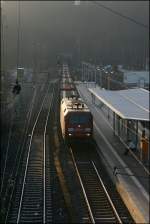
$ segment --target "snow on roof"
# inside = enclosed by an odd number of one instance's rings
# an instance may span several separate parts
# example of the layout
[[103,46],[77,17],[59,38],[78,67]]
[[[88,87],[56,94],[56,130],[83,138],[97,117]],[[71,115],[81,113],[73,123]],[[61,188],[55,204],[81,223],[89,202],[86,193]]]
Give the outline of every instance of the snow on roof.
[[101,101],[106,105],[113,111],[121,117],[121,118],[126,119],[149,121],[149,91],[146,90],[141,88],[132,89],[115,91],[106,90],[102,90],[98,88],[89,88],[89,91],[92,93]]

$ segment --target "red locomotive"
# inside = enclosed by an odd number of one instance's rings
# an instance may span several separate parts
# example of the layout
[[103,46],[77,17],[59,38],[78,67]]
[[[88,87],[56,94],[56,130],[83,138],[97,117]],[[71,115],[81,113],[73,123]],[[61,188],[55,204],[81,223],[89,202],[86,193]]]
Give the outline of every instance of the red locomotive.
[[60,111],[60,120],[62,132],[63,137],[66,139],[90,139],[92,138],[93,128],[93,118],[91,113],[87,106],[81,99],[82,98],[75,97],[71,96],[73,97],[64,98],[61,100]]

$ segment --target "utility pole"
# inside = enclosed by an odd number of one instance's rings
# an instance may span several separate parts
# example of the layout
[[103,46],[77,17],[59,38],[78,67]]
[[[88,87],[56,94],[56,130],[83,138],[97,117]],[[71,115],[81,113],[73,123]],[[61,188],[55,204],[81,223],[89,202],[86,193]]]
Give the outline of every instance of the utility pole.
[[36,74],[36,66],[37,62],[36,57],[36,43],[34,43],[32,44],[33,50],[33,77],[32,78],[33,84],[35,84]]
[[1,50],[2,54],[2,59],[1,70],[1,74],[5,74],[3,75],[7,74],[7,29],[8,27],[7,23],[7,19],[6,15],[2,13],[2,8],[0,4],[0,8],[1,24],[1,34],[2,52]]
[[5,26],[4,25],[5,33],[5,55],[4,59],[5,69],[5,75],[7,75],[7,28],[8,30],[7,22]]
[[17,32],[17,76],[16,81],[18,81],[18,68],[20,65],[20,42],[21,28],[21,24],[20,9],[20,1],[18,1],[17,5],[18,3],[18,13],[17,11],[18,15],[17,13],[18,17]]
[[5,59],[4,61],[5,55],[5,47],[4,34],[4,30],[3,19],[1,16],[2,20],[1,29],[1,34],[2,46],[1,44],[2,50],[2,59],[1,70],[1,74],[4,73],[5,67]]

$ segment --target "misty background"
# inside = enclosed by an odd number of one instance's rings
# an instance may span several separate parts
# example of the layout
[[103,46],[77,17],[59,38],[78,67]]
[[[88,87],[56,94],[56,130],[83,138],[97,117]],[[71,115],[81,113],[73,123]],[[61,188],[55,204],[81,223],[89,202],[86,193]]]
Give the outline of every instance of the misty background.
[[[145,64],[145,60],[149,57],[149,30],[132,22],[118,16],[95,4],[90,1],[81,1],[80,4],[75,5],[75,1],[21,1],[20,6],[20,25],[21,29],[20,36],[20,57],[19,62],[20,66],[32,68],[35,62],[45,68],[56,63],[56,57],[62,53],[71,55],[75,64],[80,60],[89,61],[97,64],[101,63],[108,64]],[[17,34],[18,16],[17,12],[18,8],[18,1],[4,1],[1,3],[2,11],[2,24],[1,28],[2,32],[1,43],[2,57],[7,65],[7,69],[15,68],[17,64]],[[104,5],[109,7],[144,24],[149,26],[149,1],[99,1]]]

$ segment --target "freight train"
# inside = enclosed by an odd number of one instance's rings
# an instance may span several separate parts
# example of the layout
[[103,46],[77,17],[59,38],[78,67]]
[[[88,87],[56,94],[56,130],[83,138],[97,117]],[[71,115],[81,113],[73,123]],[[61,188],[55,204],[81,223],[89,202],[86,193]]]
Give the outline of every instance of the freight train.
[[[62,78],[63,82],[62,95],[61,93],[62,99],[60,105],[60,122],[63,138],[67,140],[80,139],[92,139],[93,129],[93,118],[91,113],[88,107],[87,106],[79,96],[76,89],[74,88],[73,87],[73,83],[69,73],[69,70],[66,64],[64,67],[63,65]],[[67,86],[63,84],[67,82]]]

